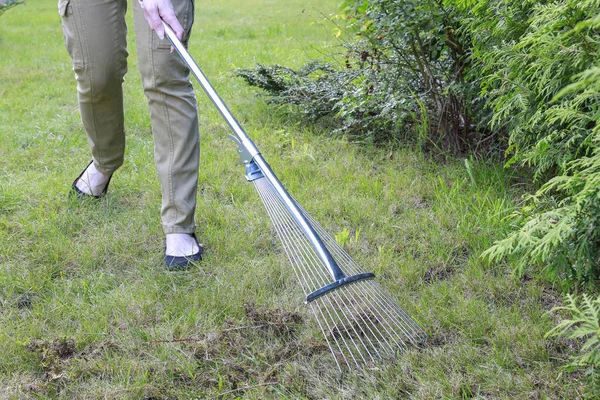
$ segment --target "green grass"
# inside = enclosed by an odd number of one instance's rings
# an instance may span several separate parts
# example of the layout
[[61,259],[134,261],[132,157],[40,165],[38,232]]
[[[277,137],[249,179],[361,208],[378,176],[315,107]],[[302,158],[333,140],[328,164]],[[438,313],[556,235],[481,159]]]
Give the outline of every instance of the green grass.
[[149,119],[136,65],[135,47],[130,36],[130,65],[125,84],[127,143],[126,164],[115,174],[109,195],[97,204],[78,204],[67,199],[70,183],[91,158],[78,113],[74,81],[54,2],[31,0],[1,16],[0,34],[0,397],[13,398],[438,398],[580,398],[582,385],[576,375],[559,375],[562,362],[574,351],[571,341],[542,338],[555,323],[555,317],[546,313],[561,300],[552,288],[535,279],[515,280],[508,265],[484,265],[478,255],[508,229],[503,219],[517,203],[520,194],[511,173],[488,161],[440,161],[407,150],[362,148],[296,123],[286,123],[232,72],[235,67],[249,68],[259,62],[298,66],[334,46],[333,27],[315,21],[336,10],[338,1],[263,0],[196,2],[196,24],[189,49],[294,197],[332,234],[345,239],[345,247],[363,267],[376,273],[379,281],[424,328],[431,338],[423,348],[411,350],[394,362],[340,377],[303,305],[302,294],[253,186],[245,181],[233,143],[226,138],[227,129],[208,100],[199,92],[202,149],[197,220],[207,259],[200,266],[184,273],[166,273],[162,262],[163,238],[159,219],[160,195],[153,160]]

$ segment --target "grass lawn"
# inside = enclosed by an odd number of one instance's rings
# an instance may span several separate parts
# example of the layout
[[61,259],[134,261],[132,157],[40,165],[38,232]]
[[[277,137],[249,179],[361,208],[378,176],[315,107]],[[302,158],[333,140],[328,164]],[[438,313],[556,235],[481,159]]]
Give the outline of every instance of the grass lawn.
[[201,128],[201,164],[197,218],[199,238],[206,248],[205,262],[183,273],[166,273],[162,262],[163,236],[159,220],[160,194],[154,164],[149,118],[141,86],[131,28],[129,70],[125,84],[127,147],[125,164],[112,179],[109,196],[95,204],[77,204],[66,196],[72,181],[91,158],[78,113],[75,82],[63,40],[56,2],[32,0],[7,12],[0,18],[0,398],[171,398],[424,398],[579,398],[582,388],[578,375],[560,374],[563,362],[575,349],[573,342],[543,338],[558,318],[547,311],[561,302],[561,295],[533,276],[521,281],[512,277],[510,264],[485,265],[479,255],[508,229],[503,219],[519,203],[519,179],[492,160],[443,161],[404,149],[363,148],[298,122],[286,121],[231,72],[237,67],[250,68],[259,63],[295,66],[334,50],[333,27],[321,18],[336,11],[339,0],[224,0],[196,3],[196,19],[190,51],[293,196],[332,234],[342,238],[347,251],[367,270],[375,272],[379,281],[430,336],[424,347],[410,350],[394,361],[341,376],[303,302],[303,296],[254,187],[245,181],[234,144],[225,137],[229,130],[198,87]]

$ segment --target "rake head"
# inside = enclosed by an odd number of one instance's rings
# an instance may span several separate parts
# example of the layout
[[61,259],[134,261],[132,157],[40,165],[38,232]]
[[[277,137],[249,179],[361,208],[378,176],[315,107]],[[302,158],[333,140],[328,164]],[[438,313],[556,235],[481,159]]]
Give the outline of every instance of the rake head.
[[[345,367],[360,369],[381,359],[396,356],[410,345],[417,345],[426,337],[418,324],[408,316],[381,286],[373,280],[362,279],[331,290],[307,303],[329,347],[340,370]],[[253,181],[289,259],[292,264],[299,283],[307,297],[332,283],[332,277],[301,228],[290,214],[277,192],[266,178],[261,178]],[[340,267],[349,275],[358,276],[366,274],[347,253],[306,211],[300,208],[305,218],[315,230]]]

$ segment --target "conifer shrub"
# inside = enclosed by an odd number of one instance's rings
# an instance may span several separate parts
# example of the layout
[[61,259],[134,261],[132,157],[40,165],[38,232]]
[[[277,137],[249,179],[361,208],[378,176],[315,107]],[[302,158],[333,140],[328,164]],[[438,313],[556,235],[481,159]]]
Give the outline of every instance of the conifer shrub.
[[600,398],[600,297],[594,299],[590,295],[583,294],[580,298],[570,295],[566,295],[566,301],[564,306],[554,308],[552,312],[566,314],[566,317],[560,323],[545,335],[550,338],[555,337],[568,339],[582,343],[580,351],[571,357],[569,363],[563,368],[567,372],[580,370],[584,371],[584,377],[587,382],[585,389],[586,398],[593,399]]
[[598,123],[600,116],[600,1],[568,1],[533,5],[528,28],[520,39],[483,57],[489,63],[484,78],[490,90],[489,103],[494,109],[494,126],[503,126],[510,132],[509,163],[519,162],[532,168],[542,187],[526,200],[522,209],[515,213],[512,220],[516,229],[506,238],[498,242],[483,255],[494,262],[506,257],[515,258],[520,272],[539,267],[566,288],[576,285],[594,286],[600,277],[600,130]]

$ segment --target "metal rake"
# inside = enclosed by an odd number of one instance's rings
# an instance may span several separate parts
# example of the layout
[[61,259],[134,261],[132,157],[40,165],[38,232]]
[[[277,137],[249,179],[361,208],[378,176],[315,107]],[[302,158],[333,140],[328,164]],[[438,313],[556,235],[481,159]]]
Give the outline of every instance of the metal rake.
[[239,155],[244,166],[246,179],[254,183],[306,297],[306,303],[310,308],[332,353],[340,371],[345,367],[360,369],[386,357],[394,356],[411,345],[417,345],[426,337],[418,324],[400,308],[396,301],[373,280],[375,274],[363,271],[347,253],[288,193],[253,143],[230,112],[197,64],[169,26],[163,22],[166,35],[207,94],[231,128],[234,134],[228,136],[237,143]]

